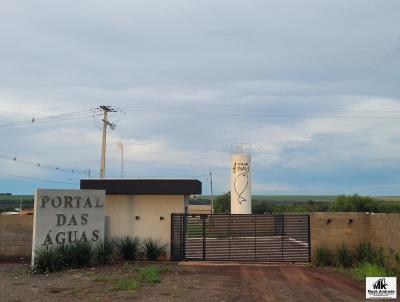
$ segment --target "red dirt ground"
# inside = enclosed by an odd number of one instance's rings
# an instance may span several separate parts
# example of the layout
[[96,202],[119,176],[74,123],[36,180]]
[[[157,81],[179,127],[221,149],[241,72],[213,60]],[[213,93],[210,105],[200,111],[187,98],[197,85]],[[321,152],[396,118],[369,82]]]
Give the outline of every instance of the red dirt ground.
[[115,290],[113,280],[93,280],[97,276],[112,276],[112,278],[120,278],[130,273],[129,265],[133,267],[138,264],[117,264],[108,266],[60,272],[47,275],[28,275],[21,264],[0,264],[0,301],[109,301],[232,301],[350,301],[365,301],[365,295],[364,284],[354,281],[343,275],[317,268],[304,266],[280,265],[270,266],[266,265],[240,264],[219,265],[213,264],[189,265],[162,264],[162,267],[168,267],[168,271],[161,274],[161,283],[153,284],[144,284],[134,291],[120,290]]

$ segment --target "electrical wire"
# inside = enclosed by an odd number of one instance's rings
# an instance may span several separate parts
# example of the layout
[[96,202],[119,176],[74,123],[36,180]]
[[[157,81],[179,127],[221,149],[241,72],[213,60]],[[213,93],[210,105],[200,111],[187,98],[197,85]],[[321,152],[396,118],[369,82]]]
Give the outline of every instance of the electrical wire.
[[74,112],[56,115],[51,115],[43,117],[34,117],[31,119],[26,119],[18,121],[12,121],[4,122],[0,123],[0,128],[22,125],[27,124],[34,124],[50,122],[62,121],[78,119],[87,118],[91,118],[91,117],[99,115],[97,108],[92,108],[94,109],[90,109]]
[[75,183],[62,181],[58,181],[46,179],[30,177],[18,175],[10,173],[0,172],[0,175],[10,176],[13,177],[30,180],[33,181],[37,181],[53,183],[68,184],[75,185],[79,185],[79,183]]
[[[252,116],[255,114],[260,117],[271,118],[316,118],[339,119],[374,119],[395,120],[400,119],[399,110],[386,111],[384,110],[325,110],[301,109],[278,109],[258,108],[260,109],[253,108],[237,109],[236,111],[228,110],[214,110],[210,111],[201,109],[200,110],[192,109],[189,111],[184,108],[146,107],[139,107],[135,107],[135,112],[126,111],[127,114],[132,113],[136,115],[141,114],[166,113],[167,114],[182,114],[181,118],[191,118],[195,116]],[[381,113],[381,115],[363,115],[363,113],[368,113],[372,114]],[[394,114],[398,113],[396,116],[384,114]],[[131,105],[126,108],[133,108]],[[342,115],[337,115],[338,112]]]
[[[400,113],[400,110],[334,110],[326,109],[328,110],[314,109],[306,109],[292,108],[288,109],[278,108],[256,108],[246,107],[244,111],[254,111],[258,112],[262,111],[273,112],[304,112],[327,113]],[[172,111],[180,112],[185,111],[185,108],[159,107],[161,106],[154,107],[133,105],[129,105],[124,108],[130,108],[140,110],[150,110],[171,112]],[[228,111],[227,109],[223,112]]]
[[56,166],[46,165],[42,164],[39,162],[35,162],[22,159],[18,158],[14,156],[9,156],[2,154],[0,154],[0,158],[16,162],[40,168],[55,170],[60,172],[75,173],[87,175],[89,174],[89,169],[85,170],[70,168],[63,168]]

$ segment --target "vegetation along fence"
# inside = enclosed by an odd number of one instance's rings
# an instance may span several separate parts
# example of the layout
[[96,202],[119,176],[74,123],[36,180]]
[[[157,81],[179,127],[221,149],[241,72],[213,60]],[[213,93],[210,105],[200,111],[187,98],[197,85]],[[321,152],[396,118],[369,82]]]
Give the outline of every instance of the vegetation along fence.
[[214,214],[200,214],[194,215],[172,214],[171,225],[171,258],[176,261],[185,260],[255,261],[270,262],[309,262],[311,257],[310,250],[310,217],[306,214],[250,215]]

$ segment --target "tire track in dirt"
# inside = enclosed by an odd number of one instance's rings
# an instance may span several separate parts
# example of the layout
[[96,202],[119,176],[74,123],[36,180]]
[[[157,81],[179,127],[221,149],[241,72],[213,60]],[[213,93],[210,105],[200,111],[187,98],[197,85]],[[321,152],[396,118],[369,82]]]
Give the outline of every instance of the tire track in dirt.
[[241,298],[252,298],[248,301],[265,301],[272,302],[277,301],[273,291],[268,282],[262,269],[258,267],[252,267],[240,266],[240,272],[241,278],[245,286],[241,292],[241,294],[246,296]]
[[334,301],[326,297],[324,292],[321,287],[317,286],[302,270],[302,268],[296,267],[283,267],[279,269],[281,270],[285,280],[290,286],[296,294],[296,301],[310,301],[327,302]]

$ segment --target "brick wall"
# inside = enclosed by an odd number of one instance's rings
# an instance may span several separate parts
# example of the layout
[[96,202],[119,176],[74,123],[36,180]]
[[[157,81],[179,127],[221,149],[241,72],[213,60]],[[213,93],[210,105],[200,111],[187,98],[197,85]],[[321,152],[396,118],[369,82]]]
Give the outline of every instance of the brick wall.
[[0,259],[10,260],[20,258],[20,257],[29,258],[31,257],[32,240],[33,216],[5,215],[0,215]]
[[371,238],[371,243],[377,246],[390,247],[396,251],[400,251],[400,214],[374,214],[370,216],[370,224],[369,233],[366,238]]
[[[312,253],[312,258],[317,248],[321,246],[325,246],[333,251],[339,246],[343,244],[352,249],[362,242],[368,242],[377,248],[382,247],[386,249],[391,248],[396,251],[400,251],[400,214],[376,214],[368,215],[364,213],[354,213],[344,212],[336,213],[324,212],[322,213],[311,213],[310,220],[310,229]],[[352,218],[352,223],[348,220]],[[327,222],[330,218],[330,223]]]
[[[370,243],[377,247],[393,248],[396,251],[400,251],[400,214],[379,214],[367,215],[363,213],[325,213],[311,213],[310,218],[310,234],[311,240],[312,254],[313,256],[318,246],[324,245],[333,250],[334,250],[343,243],[348,246],[353,247],[365,241]],[[0,215],[0,259],[14,259],[22,257],[30,258],[32,241],[33,216],[20,216],[16,215],[10,216],[4,215]],[[326,223],[328,219],[332,219],[330,223]],[[350,218],[353,222],[349,223]]]

